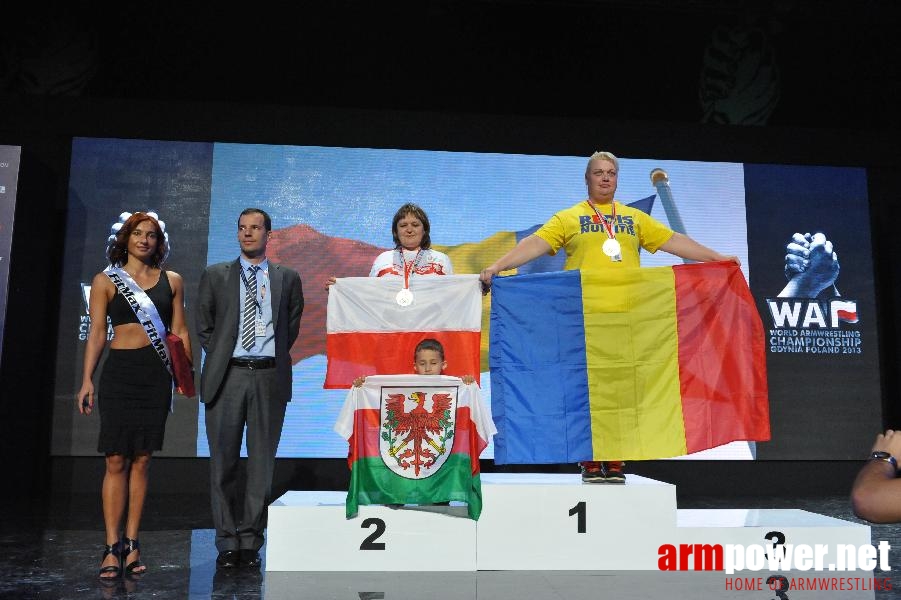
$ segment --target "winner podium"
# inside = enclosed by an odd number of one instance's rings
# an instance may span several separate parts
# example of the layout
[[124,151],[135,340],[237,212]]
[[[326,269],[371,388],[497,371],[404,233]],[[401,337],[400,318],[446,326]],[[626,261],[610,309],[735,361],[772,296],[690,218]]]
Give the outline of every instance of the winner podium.
[[[830,549],[823,562],[827,565],[839,565],[834,554],[838,544],[861,546],[871,544],[871,527],[796,509],[677,510],[675,485],[629,474],[624,485],[582,484],[578,474],[516,474],[482,473],[483,510],[479,521],[468,519],[466,506],[361,506],[358,517],[345,519],[345,492],[289,491],[269,507],[266,571],[512,571],[537,570],[660,571],[661,548],[670,544],[683,554],[697,545],[732,544],[772,548],[774,543],[814,546],[821,544]],[[713,565],[703,564],[704,556],[685,556],[686,570],[713,570]],[[818,574],[841,575],[827,570]]]

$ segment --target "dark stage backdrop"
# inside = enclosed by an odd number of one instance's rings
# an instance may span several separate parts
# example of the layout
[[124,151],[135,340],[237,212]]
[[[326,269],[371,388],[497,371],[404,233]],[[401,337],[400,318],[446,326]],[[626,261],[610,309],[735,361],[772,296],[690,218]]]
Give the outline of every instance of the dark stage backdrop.
[[[155,210],[166,223],[173,249],[167,266],[185,276],[188,317],[193,327],[193,303],[201,270],[207,265],[237,257],[236,218],[242,208],[259,205],[273,216],[274,233],[269,256],[300,271],[307,302],[300,337],[294,348],[294,400],[289,406],[279,457],[336,458],[346,457],[346,444],[332,429],[345,393],[323,389],[326,291],[322,287],[327,276],[366,276],[375,254],[391,246],[390,221],[398,205],[411,201],[423,206],[431,218],[433,244],[451,255],[456,273],[477,272],[550,215],[583,199],[586,157],[476,152],[77,138],[73,144],[57,359],[52,451],[57,455],[95,455],[97,418],[77,416],[71,402],[80,382],[84,340],[90,326],[85,295],[92,276],[104,267],[104,249],[110,227],[122,211]],[[618,200],[628,203],[651,198],[651,214],[721,252],[740,256],[768,335],[771,415],[775,440],[753,446],[739,442],[704,454],[703,458],[841,459],[859,457],[861,441],[880,427],[881,410],[866,176],[864,169],[765,165],[622,156]],[[837,251],[837,260],[830,259],[827,291],[815,298],[779,296],[789,283],[784,272],[785,248],[794,233],[824,233]],[[207,456],[206,437],[197,403],[179,397],[169,422],[164,456]],[[653,187],[648,174],[655,168],[665,169],[671,182],[668,192]],[[664,254],[641,256],[644,267],[672,264],[678,259]],[[482,385],[490,405],[490,375],[483,363]],[[670,195],[678,215],[664,209]]]

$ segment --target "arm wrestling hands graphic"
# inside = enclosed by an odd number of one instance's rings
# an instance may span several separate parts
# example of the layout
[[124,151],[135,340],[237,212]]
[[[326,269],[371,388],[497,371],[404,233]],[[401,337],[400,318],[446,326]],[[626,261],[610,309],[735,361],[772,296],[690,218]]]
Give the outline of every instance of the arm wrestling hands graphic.
[[779,297],[818,298],[838,297],[840,294],[834,284],[840,272],[840,265],[832,244],[823,233],[806,234],[794,233],[791,240],[786,247],[784,270],[788,283],[778,295]]

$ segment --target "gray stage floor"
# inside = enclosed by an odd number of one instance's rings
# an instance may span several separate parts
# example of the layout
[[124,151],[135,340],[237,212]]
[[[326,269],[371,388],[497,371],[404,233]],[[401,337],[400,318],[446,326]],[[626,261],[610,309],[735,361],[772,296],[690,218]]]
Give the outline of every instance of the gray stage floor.
[[[776,598],[770,591],[725,591],[723,573],[557,572],[395,573],[267,573],[263,570],[216,571],[214,560],[216,556],[205,497],[158,496],[150,497],[141,540],[149,570],[141,579],[122,579],[109,586],[100,583],[96,576],[103,539],[98,496],[82,496],[53,499],[47,506],[7,507],[0,518],[0,598],[38,598],[57,599],[114,598],[172,600],[189,598],[293,600],[300,599],[395,600],[405,598],[437,600],[450,599],[512,600],[525,598],[571,600],[606,598]],[[679,508],[797,508],[856,522],[845,496],[786,498],[679,498]],[[891,573],[875,572],[876,578],[890,577],[892,590],[861,593],[790,591],[787,598],[901,598],[901,526],[872,526],[873,544],[886,539],[890,544]],[[316,541],[298,539],[297,544],[308,544]]]

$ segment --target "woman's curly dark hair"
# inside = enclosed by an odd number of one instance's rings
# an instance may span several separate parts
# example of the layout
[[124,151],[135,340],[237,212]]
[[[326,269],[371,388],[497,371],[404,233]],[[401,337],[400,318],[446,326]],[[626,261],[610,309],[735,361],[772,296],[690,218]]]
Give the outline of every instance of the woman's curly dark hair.
[[111,265],[121,267],[126,263],[128,258],[127,249],[129,237],[141,222],[147,221],[151,223],[156,232],[157,238],[157,246],[151,258],[151,266],[157,268],[161,266],[168,252],[168,244],[164,232],[157,219],[144,212],[134,212],[123,224],[116,234],[113,242],[108,246],[107,255]]

